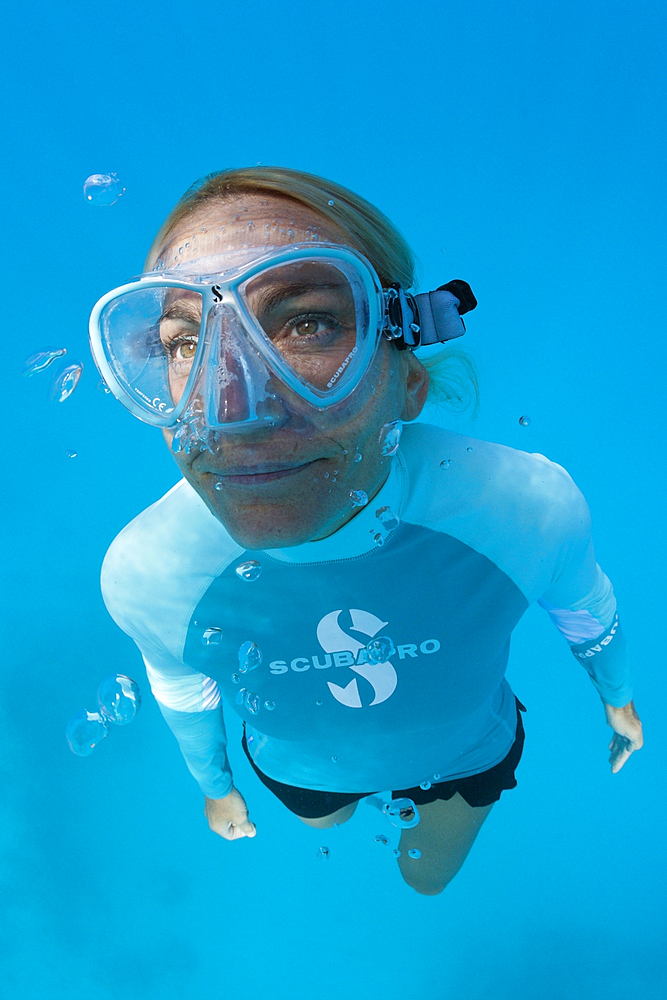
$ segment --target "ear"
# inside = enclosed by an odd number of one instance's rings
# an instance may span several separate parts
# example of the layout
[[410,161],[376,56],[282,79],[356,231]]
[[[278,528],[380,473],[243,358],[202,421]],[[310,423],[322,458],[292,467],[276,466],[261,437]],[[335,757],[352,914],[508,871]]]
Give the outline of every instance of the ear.
[[429,374],[417,357],[411,352],[405,351],[403,355],[406,367],[405,378],[406,393],[404,407],[400,418],[406,422],[416,419],[421,412],[425,404],[429,386]]

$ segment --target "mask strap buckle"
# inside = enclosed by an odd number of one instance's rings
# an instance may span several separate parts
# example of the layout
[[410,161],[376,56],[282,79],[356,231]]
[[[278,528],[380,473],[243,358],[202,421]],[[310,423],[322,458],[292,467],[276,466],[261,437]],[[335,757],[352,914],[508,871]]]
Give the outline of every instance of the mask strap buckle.
[[468,283],[460,279],[455,279],[433,291],[419,294],[415,296],[405,292],[397,282],[384,289],[385,315],[384,337],[395,342],[399,350],[410,349],[445,342],[463,335],[466,329],[461,316],[477,306],[477,301]]

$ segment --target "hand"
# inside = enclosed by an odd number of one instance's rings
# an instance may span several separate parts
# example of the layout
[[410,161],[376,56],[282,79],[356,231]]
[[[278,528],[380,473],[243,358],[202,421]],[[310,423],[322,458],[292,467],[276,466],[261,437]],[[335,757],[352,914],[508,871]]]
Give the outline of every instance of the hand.
[[632,701],[620,708],[603,703],[608,724],[615,732],[609,745],[611,769],[613,773],[617,773],[623,766],[631,754],[643,746],[643,734],[642,725]]
[[205,798],[205,814],[208,820],[211,830],[228,840],[233,840],[245,837],[256,837],[256,826],[249,820],[247,806],[243,797],[237,789],[232,788],[231,792],[222,799],[213,799]]

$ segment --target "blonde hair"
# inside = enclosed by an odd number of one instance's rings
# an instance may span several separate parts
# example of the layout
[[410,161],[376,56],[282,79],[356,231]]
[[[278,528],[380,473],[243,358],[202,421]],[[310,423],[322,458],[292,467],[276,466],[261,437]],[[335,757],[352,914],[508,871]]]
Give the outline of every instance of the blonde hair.
[[[374,267],[384,287],[396,281],[407,290],[414,284],[415,259],[407,242],[390,220],[372,204],[343,186],[313,174],[282,167],[255,166],[215,172],[192,184],[168,215],[153,241],[146,259],[144,271],[152,269],[166,241],[179,223],[206,203],[230,200],[247,194],[266,193],[285,197],[304,205],[332,222],[345,233],[351,246],[360,251]],[[429,373],[429,401],[446,405],[458,410],[464,409],[473,401],[477,412],[478,400],[478,385],[474,365],[466,353],[459,348],[445,347],[436,355],[420,360]]]

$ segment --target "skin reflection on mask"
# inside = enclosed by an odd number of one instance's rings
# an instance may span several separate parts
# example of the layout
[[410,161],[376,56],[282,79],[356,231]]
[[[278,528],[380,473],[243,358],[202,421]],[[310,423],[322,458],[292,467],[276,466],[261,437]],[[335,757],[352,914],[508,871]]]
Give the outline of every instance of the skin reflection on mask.
[[[378,441],[381,427],[394,419],[413,420],[424,406],[429,377],[416,357],[382,339],[370,371],[355,394],[355,405],[344,408],[338,420],[322,423],[309,419],[307,407],[290,393],[281,392],[287,408],[278,425],[240,433],[224,432],[211,452],[180,453],[174,456],[183,475],[238,543],[252,549],[295,545],[329,536],[358,512],[350,500],[350,490],[363,490],[372,501],[389,473],[391,459],[381,455]],[[310,241],[315,233],[319,241],[350,245],[349,239],[332,223],[311,210],[285,197],[255,194],[227,202],[207,203],[183,220],[171,234],[158,259],[165,262],[190,260],[242,246],[277,246]],[[174,349],[185,373],[191,355],[196,303],[174,301],[179,315],[165,316],[160,339],[179,340]],[[226,245],[212,242],[224,226]],[[165,439],[170,444],[174,431],[164,430]],[[361,462],[354,462],[355,452],[364,455]]]

